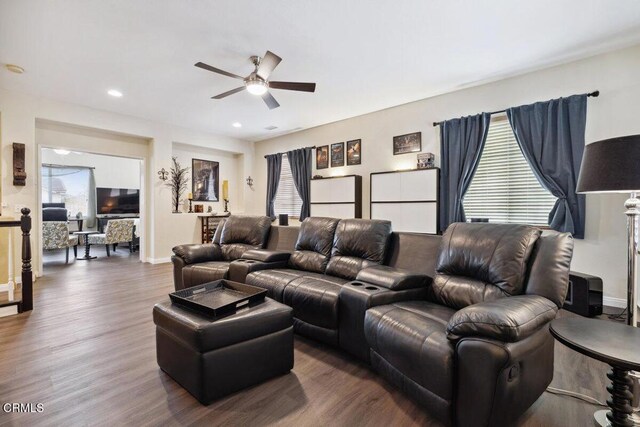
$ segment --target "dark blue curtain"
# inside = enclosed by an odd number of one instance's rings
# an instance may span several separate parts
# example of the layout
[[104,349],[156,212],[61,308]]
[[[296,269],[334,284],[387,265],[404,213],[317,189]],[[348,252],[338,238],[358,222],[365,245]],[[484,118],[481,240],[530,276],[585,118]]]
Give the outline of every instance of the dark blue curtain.
[[440,196],[439,211],[440,231],[444,231],[452,223],[466,221],[462,201],[477,168],[486,139],[491,117],[490,113],[483,113],[478,115],[449,120],[441,123],[440,128],[441,159]]
[[294,183],[298,193],[302,201],[302,206],[299,219],[301,221],[310,216],[310,182],[312,174],[312,148],[303,148],[290,151],[287,152],[287,155],[291,170]]
[[282,154],[279,153],[266,156],[267,164],[267,185],[266,208],[266,215],[274,219],[276,219],[274,207],[274,203],[278,188],[281,174]]
[[548,224],[552,229],[565,232],[571,232],[575,238],[584,238],[585,220],[585,195],[576,194],[576,187],[585,144],[585,134],[587,95],[577,95],[508,109],[507,115],[523,154],[541,185],[558,199],[549,215]]

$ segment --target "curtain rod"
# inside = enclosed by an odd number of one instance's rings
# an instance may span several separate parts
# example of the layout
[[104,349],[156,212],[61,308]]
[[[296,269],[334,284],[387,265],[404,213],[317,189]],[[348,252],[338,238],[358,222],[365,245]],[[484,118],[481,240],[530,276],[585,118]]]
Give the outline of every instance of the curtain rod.
[[[583,94],[581,95],[585,95],[588,97],[598,97],[600,93],[598,89],[594,91],[589,93]],[[502,110],[495,111],[488,113],[492,115],[506,112],[506,108]],[[433,122],[434,127],[438,126],[444,122],[445,121],[440,121],[442,122]]]
[[43,167],[66,168],[91,169],[95,169],[95,167],[85,166],[62,165],[57,164],[53,164],[43,163],[42,166]]
[[[306,149],[316,149],[316,146],[311,146],[309,147],[303,147]],[[286,154],[286,152],[281,152],[279,153],[274,153],[270,155],[281,154]],[[264,158],[267,158],[268,155],[265,155]]]

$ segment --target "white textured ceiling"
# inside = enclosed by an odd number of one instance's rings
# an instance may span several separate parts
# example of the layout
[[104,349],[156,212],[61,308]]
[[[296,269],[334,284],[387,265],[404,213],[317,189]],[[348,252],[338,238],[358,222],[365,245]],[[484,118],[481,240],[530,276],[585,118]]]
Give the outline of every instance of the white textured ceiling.
[[[640,0],[546,0],[526,1],[504,0],[463,1],[427,0],[282,0],[278,1],[238,0],[0,0],[0,63],[18,63],[28,71],[19,76],[0,69],[0,86],[54,99],[255,141],[298,128],[306,128],[390,107],[470,85],[640,42]],[[238,81],[193,67],[198,60],[243,76],[253,69],[247,57],[262,54],[268,49],[284,58],[271,79],[317,82],[316,94],[272,90],[282,107],[270,111],[259,98],[243,92],[217,102],[209,97],[238,86]],[[118,100],[105,94],[110,87],[119,89],[126,95]],[[230,125],[237,121],[244,125],[238,130]],[[276,131],[264,130],[268,126],[278,126]]]

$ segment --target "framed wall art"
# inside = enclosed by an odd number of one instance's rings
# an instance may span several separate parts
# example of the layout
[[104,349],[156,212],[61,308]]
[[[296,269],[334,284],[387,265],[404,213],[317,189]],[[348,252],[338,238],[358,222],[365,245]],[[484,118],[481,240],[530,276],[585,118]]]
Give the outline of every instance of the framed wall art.
[[331,167],[339,167],[344,166],[345,142],[341,142],[339,143],[335,143],[331,144]]
[[329,167],[329,145],[325,145],[316,148],[316,169],[324,169]]
[[421,132],[415,132],[413,133],[407,134],[393,137],[393,154],[396,155],[410,153],[416,153],[421,151]]
[[199,159],[192,159],[192,189],[193,201],[219,201],[219,162]]
[[362,156],[361,151],[361,139],[347,141],[346,145],[347,163],[348,166],[356,165],[360,165]]

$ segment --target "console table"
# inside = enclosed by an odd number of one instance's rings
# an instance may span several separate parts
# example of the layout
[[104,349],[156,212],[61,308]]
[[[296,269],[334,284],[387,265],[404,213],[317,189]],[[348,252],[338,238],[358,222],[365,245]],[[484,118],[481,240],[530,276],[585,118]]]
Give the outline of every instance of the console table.
[[565,318],[552,321],[550,327],[550,332],[555,339],[572,349],[582,354],[610,365],[612,369],[606,376],[612,381],[611,386],[607,388],[611,395],[611,399],[606,400],[611,411],[600,410],[594,414],[595,421],[602,426],[611,425],[615,427],[620,426],[630,426],[634,425],[628,416],[632,413],[631,400],[633,396],[631,388],[632,382],[629,376],[629,371],[640,371],[640,328],[625,325],[609,321],[584,318]]
[[228,217],[230,213],[225,214],[218,214],[214,215],[210,214],[206,215],[198,215],[200,220],[201,236],[201,243],[211,243],[214,235],[221,220]]

